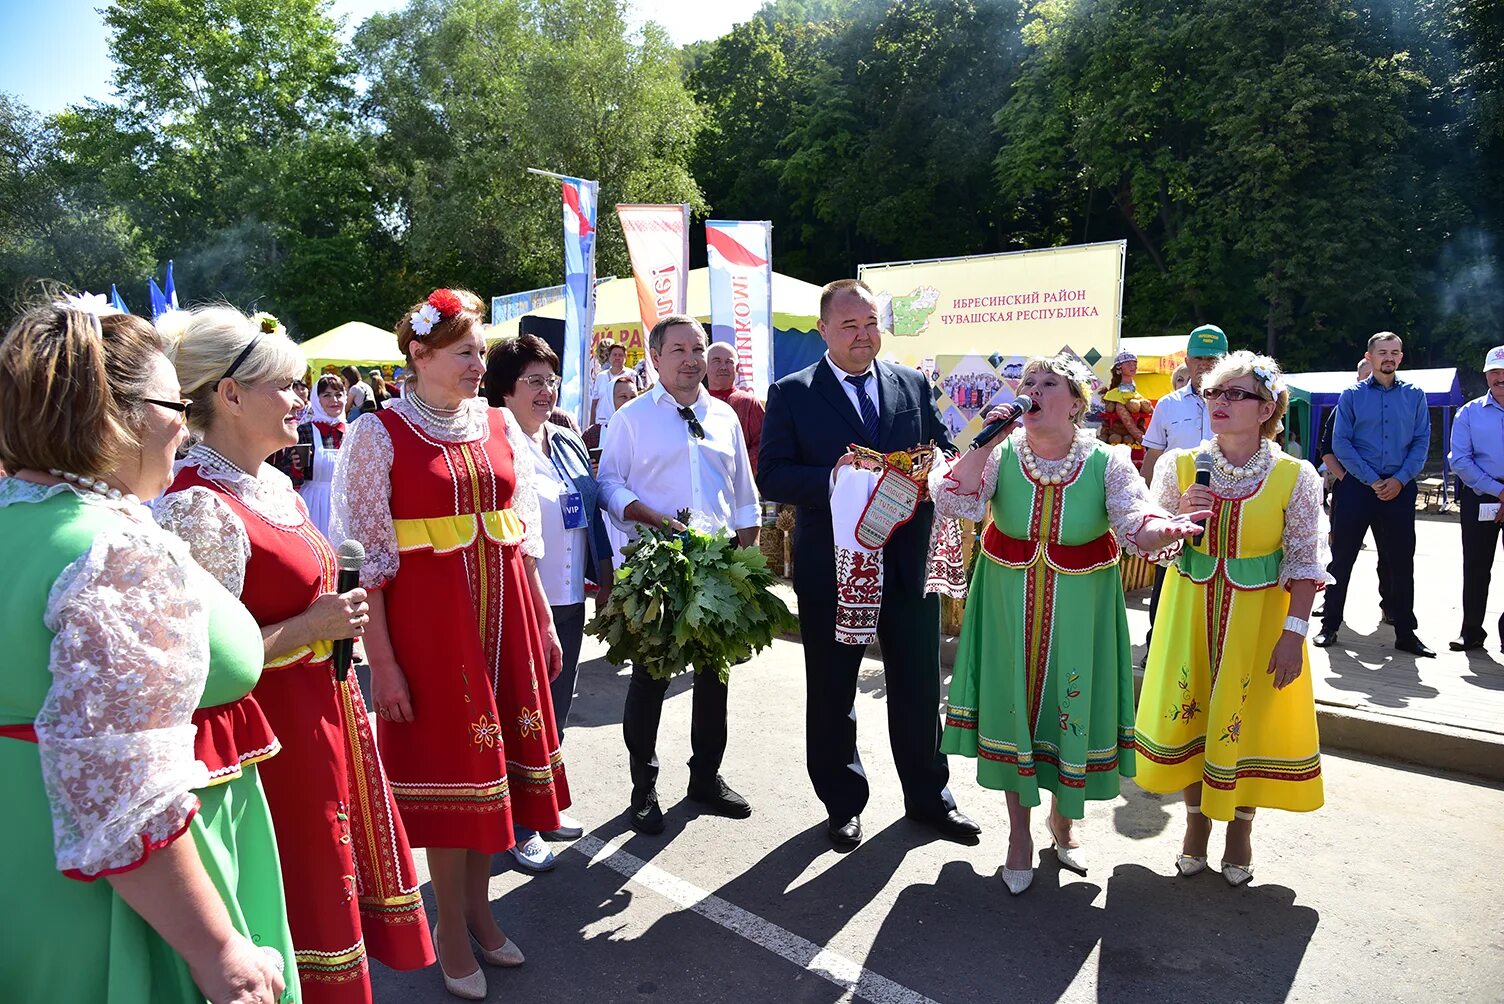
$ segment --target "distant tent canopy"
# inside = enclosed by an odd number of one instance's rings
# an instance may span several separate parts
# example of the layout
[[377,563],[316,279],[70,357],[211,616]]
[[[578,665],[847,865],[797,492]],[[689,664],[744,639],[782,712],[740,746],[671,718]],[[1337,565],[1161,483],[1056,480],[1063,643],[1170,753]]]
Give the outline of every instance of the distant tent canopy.
[[[821,287],[774,271],[772,280],[774,343],[774,379],[801,369],[820,359],[825,349],[817,331]],[[601,282],[596,288],[594,342],[608,336],[644,352],[647,334],[642,329],[635,281],[629,276]],[[691,269],[687,290],[687,313],[709,325],[710,315],[709,268]],[[520,317],[486,328],[487,342],[518,334]],[[529,316],[560,318],[564,317],[565,303],[561,299],[532,311]]]
[[397,346],[397,340],[394,333],[363,322],[351,321],[302,342],[300,346],[315,376],[329,368],[336,370],[343,366],[396,368],[406,365],[405,358]]

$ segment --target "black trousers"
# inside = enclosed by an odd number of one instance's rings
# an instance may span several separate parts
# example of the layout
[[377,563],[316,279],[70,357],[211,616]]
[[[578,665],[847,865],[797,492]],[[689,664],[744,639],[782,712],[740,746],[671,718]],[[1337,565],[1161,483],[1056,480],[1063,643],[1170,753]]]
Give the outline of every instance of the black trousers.
[[567,721],[574,696],[578,675],[578,664],[586,618],[586,604],[582,603],[551,607],[556,629],[560,639],[563,658],[563,668],[559,677],[550,683],[550,689],[559,741],[563,742]]
[[[1463,564],[1462,624],[1461,637],[1467,643],[1480,643],[1488,637],[1482,625],[1491,579],[1492,567],[1500,536],[1500,524],[1492,520],[1480,521],[1478,515],[1480,504],[1495,503],[1500,500],[1476,492],[1464,485],[1459,485],[1458,493],[1461,509],[1461,533]],[[1504,615],[1499,622],[1500,637],[1504,637]]]
[[[1376,574],[1380,598],[1381,610],[1383,614],[1393,620],[1391,608],[1389,601],[1389,571],[1384,554],[1381,550],[1377,555]],[[1329,501],[1330,513],[1329,525],[1335,525],[1337,503],[1335,486],[1341,482],[1334,482],[1332,496]],[[1412,631],[1416,625],[1412,622],[1411,626]]]
[[[664,698],[670,681],[655,679],[642,667],[634,665],[624,708],[623,733],[627,748],[633,789],[631,803],[634,808],[641,807],[649,794],[654,791],[659,771],[656,742]],[[692,757],[689,762],[691,785],[713,784],[719,771],[727,743],[727,712],[728,688],[714,672],[696,672],[694,677],[691,734]]]
[[1346,597],[1352,569],[1366,534],[1372,529],[1381,565],[1381,585],[1387,580],[1387,596],[1381,597],[1395,626],[1398,640],[1413,637],[1415,627],[1414,598],[1415,506],[1417,486],[1414,480],[1405,485],[1394,499],[1386,502],[1379,499],[1370,487],[1349,476],[1336,483],[1332,508],[1332,559],[1329,570],[1335,581],[1325,592],[1322,625],[1323,632],[1335,631],[1343,622]]
[[[939,597],[904,593],[890,585],[884,591],[877,632],[882,649],[891,747],[908,814],[926,818],[940,817],[957,806],[948,788],[948,764],[940,749]],[[806,666],[806,752],[809,777],[831,820],[843,822],[861,812],[869,799],[869,785],[856,746],[857,728],[855,702],[858,672],[866,647],[837,643],[834,638],[836,606],[834,596],[799,595],[800,630]]]

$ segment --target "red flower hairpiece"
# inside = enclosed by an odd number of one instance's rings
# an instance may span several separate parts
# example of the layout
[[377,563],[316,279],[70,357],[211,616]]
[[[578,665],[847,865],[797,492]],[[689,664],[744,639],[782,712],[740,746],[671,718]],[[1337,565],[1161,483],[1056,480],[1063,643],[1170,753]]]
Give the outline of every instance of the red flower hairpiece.
[[442,319],[447,320],[453,318],[463,311],[464,304],[460,297],[451,289],[441,288],[433,291],[428,297],[426,302],[439,311]]

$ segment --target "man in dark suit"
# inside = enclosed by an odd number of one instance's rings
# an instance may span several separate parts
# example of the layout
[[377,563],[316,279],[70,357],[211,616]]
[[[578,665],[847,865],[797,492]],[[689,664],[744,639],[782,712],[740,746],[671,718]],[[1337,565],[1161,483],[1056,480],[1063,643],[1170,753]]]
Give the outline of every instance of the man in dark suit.
[[[814,365],[785,377],[770,387],[756,479],[764,499],[797,505],[793,550],[807,688],[806,735],[808,771],[829,816],[829,836],[838,847],[853,847],[862,839],[859,815],[869,798],[868,784],[856,747],[855,690],[864,647],[835,641],[837,603],[834,538],[829,500],[835,469],[850,462],[852,442],[888,453],[932,442],[948,452],[954,451],[926,380],[918,370],[875,361],[882,345],[875,297],[863,282],[847,279],[829,283],[821,293],[819,329],[828,353]],[[904,793],[906,814],[956,840],[974,840],[981,827],[958,811],[948,787],[948,765],[940,751],[939,598],[923,595],[934,507],[926,500],[884,547],[884,586],[877,632],[883,654],[892,750]]]

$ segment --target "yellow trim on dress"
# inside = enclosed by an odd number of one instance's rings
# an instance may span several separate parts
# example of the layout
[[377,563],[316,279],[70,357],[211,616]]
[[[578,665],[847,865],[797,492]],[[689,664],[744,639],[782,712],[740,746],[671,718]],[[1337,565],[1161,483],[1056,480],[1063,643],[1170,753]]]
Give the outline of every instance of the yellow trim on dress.
[[331,660],[333,652],[333,642],[325,640],[318,640],[310,644],[302,646],[288,654],[266,662],[264,666],[264,670],[276,670],[290,666],[312,655],[311,663],[316,663]]
[[489,540],[501,545],[517,545],[523,541],[526,526],[511,508],[501,510],[422,519],[394,519],[393,524],[400,554],[420,550],[430,550],[437,554],[446,554],[468,548],[475,544],[479,533],[483,531]]

